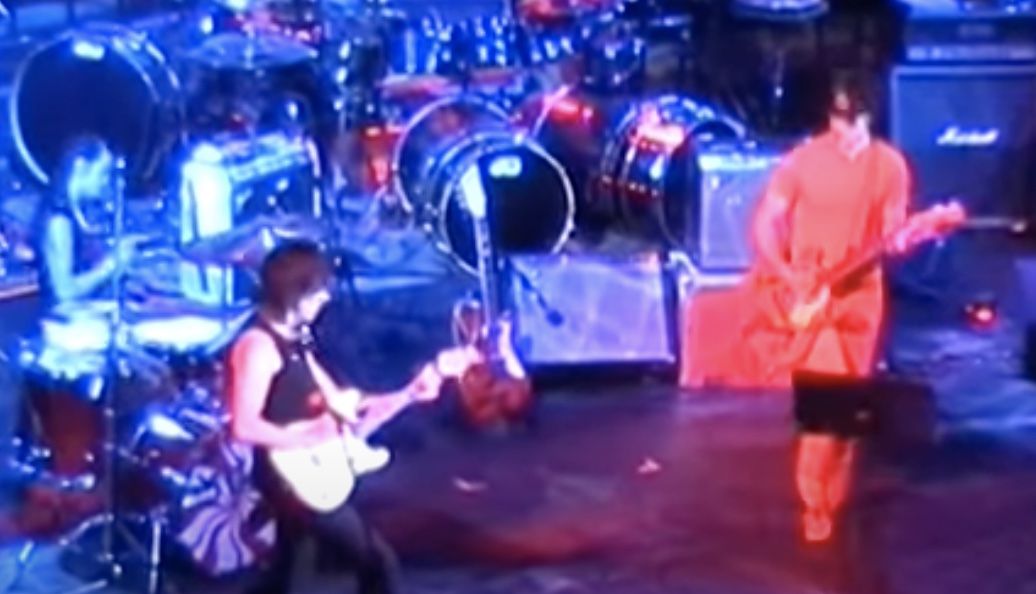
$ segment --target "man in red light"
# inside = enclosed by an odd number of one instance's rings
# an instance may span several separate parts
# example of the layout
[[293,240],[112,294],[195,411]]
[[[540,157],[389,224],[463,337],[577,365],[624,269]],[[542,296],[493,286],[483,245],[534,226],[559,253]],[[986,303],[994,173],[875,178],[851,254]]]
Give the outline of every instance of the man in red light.
[[[812,290],[817,270],[833,267],[868,247],[884,240],[905,220],[911,178],[903,156],[887,143],[870,138],[870,111],[864,86],[853,76],[833,78],[825,104],[827,129],[799,145],[782,161],[760,203],[752,230],[758,257],[746,281],[734,291],[695,294],[687,311],[681,385],[790,386],[793,372],[801,371],[846,378],[863,378],[871,374],[883,320],[884,296],[881,267],[870,268],[832,296],[828,309],[806,333],[792,327],[784,311],[774,308],[774,292],[788,287],[795,296]],[[808,541],[826,541],[831,535],[835,518],[847,494],[854,455],[853,412],[845,405],[819,411],[800,408],[795,471],[797,489],[803,506],[803,533]],[[904,248],[895,237],[886,248],[894,252]],[[803,349],[792,348],[804,334],[810,338]]]
[[[870,132],[871,112],[865,87],[852,75],[833,78],[827,97],[828,129],[793,149],[776,172],[760,205],[753,231],[759,258],[752,280],[766,276],[795,291],[807,290],[815,280],[815,270],[834,266],[868,246],[884,240],[905,220],[909,191],[909,172],[902,154],[887,143],[872,138]],[[782,360],[779,383],[785,383],[792,372],[800,370],[840,376],[865,377],[872,372],[883,319],[884,297],[881,267],[874,266],[843,292],[832,296],[831,306],[810,347],[796,360],[788,360],[780,345],[787,344],[787,331],[766,324],[754,325],[745,340],[758,369],[772,367],[774,360]],[[856,411],[844,411],[835,415],[800,415],[795,469],[796,484],[803,508],[803,533],[809,542],[829,539],[837,513],[847,494],[855,448],[845,417]],[[748,284],[762,293],[762,284]]]

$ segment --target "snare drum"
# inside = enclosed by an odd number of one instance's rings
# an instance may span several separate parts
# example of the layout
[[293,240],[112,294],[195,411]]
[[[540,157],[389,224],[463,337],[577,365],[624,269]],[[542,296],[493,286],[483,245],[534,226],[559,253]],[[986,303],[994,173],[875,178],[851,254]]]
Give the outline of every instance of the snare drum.
[[135,343],[149,350],[175,356],[206,354],[229,329],[226,322],[198,315],[181,315],[136,321],[131,325],[130,333]]

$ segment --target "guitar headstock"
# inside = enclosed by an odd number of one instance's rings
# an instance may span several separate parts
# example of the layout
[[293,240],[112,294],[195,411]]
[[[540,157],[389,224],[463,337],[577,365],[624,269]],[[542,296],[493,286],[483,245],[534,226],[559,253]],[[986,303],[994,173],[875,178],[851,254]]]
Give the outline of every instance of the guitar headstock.
[[936,204],[921,212],[911,215],[895,235],[897,249],[903,251],[923,242],[942,237],[951,233],[962,226],[967,221],[967,214],[962,204],[955,200]]

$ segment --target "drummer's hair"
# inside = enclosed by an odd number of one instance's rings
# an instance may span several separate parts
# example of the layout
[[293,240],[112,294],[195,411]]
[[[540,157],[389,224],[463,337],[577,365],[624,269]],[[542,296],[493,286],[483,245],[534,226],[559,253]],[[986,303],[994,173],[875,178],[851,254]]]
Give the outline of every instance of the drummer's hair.
[[330,265],[321,252],[319,246],[311,241],[299,240],[284,243],[273,250],[266,258],[261,266],[260,275],[261,285],[258,296],[259,305],[271,315],[282,318],[303,298],[322,288],[326,288],[331,277]]
[[66,144],[59,160],[50,177],[50,183],[52,207],[60,208],[67,207],[68,198],[65,194],[72,176],[75,170],[75,164],[79,160],[93,161],[100,158],[109,152],[107,144],[99,137],[95,135],[82,135],[74,138]]

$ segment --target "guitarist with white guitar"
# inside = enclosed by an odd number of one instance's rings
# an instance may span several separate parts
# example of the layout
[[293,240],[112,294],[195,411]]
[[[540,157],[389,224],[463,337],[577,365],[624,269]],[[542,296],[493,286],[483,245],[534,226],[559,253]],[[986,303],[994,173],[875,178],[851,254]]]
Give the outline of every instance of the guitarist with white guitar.
[[258,487],[274,510],[278,539],[269,573],[260,580],[256,592],[287,594],[293,590],[292,579],[297,551],[302,540],[314,537],[321,545],[334,547],[353,561],[362,593],[391,593],[399,591],[397,564],[389,545],[367,525],[347,501],[357,475],[382,467],[387,461],[387,452],[371,448],[353,432],[362,424],[369,434],[372,425],[383,423],[410,404],[436,399],[445,375],[458,376],[469,363],[469,352],[463,349],[445,352],[418,373],[408,386],[396,393],[364,398],[356,390],[339,388],[318,362],[311,349],[308,328],[329,301],[330,268],[315,244],[300,242],[281,245],[268,256],[261,270],[261,292],[256,323],[232,346],[227,376],[233,437],[256,448],[255,478]]

